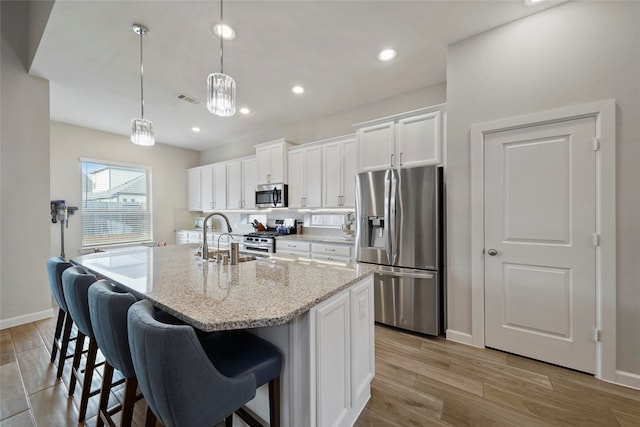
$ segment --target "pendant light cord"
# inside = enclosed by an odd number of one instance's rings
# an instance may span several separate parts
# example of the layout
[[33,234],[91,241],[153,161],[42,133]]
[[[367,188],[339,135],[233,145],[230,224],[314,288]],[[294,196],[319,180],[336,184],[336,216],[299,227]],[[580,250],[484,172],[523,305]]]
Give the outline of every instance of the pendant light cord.
[[143,66],[143,43],[142,39],[144,34],[144,30],[142,29],[141,28],[139,32],[140,36],[140,76],[141,86],[140,90],[141,94],[141,118],[144,119],[144,104],[143,83],[143,71],[144,73]]
[[223,74],[223,44],[224,34],[223,13],[223,0],[220,0],[220,53],[221,51],[220,60],[220,73]]

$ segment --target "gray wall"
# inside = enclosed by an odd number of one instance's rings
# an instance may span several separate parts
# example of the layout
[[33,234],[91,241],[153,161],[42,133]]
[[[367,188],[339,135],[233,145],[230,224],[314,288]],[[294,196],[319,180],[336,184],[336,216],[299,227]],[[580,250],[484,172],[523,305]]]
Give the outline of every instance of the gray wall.
[[225,145],[201,152],[200,164],[207,164],[239,157],[255,154],[253,145],[272,140],[282,138],[301,144],[344,135],[356,132],[352,124],[401,113],[446,102],[446,87],[445,82],[437,85],[426,87],[417,91],[363,105],[356,108],[306,122],[294,124],[276,131],[267,131],[261,134],[248,136],[237,143]]
[[51,300],[45,266],[45,262],[49,254],[49,144],[49,85],[47,81],[27,75],[26,68],[29,61],[29,28],[30,3],[1,1],[0,6],[2,39],[0,64],[1,117],[0,175],[1,195],[0,220],[0,328],[6,327],[48,316],[51,312]]
[[449,329],[471,334],[470,211],[470,126],[477,123],[611,98],[616,99],[617,177],[617,370],[640,374],[640,230],[640,141],[640,2],[570,2],[449,46],[447,76],[448,144],[448,260]]
[[[79,159],[84,158],[152,167],[152,184],[153,234],[154,240],[175,243],[175,229],[193,228],[193,215],[187,211],[187,176],[186,169],[198,165],[199,152],[156,143],[153,147],[142,147],[131,143],[128,137],[57,122],[51,122],[51,174],[50,183],[51,199],[65,199],[70,206],[81,206],[81,167]],[[70,217],[69,226],[65,231],[65,251],[68,258],[79,255],[81,247],[81,216],[77,214]],[[51,254],[60,253],[60,226],[51,226],[48,231],[51,235]]]

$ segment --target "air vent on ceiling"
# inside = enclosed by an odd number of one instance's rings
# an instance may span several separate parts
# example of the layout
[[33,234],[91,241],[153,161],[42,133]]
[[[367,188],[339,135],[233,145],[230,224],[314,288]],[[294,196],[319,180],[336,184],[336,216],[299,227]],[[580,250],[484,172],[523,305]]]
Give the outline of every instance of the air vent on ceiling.
[[199,100],[184,94],[180,94],[176,97],[179,99],[192,104],[200,104],[203,103]]

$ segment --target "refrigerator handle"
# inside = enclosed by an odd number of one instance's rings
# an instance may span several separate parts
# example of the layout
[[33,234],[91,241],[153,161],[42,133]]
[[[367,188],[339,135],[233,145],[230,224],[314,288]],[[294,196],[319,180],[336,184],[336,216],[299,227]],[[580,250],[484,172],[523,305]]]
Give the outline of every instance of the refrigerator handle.
[[391,177],[390,188],[390,194],[389,223],[391,247],[390,258],[390,264],[395,265],[398,251],[397,249],[398,225],[396,220],[397,198],[398,182],[396,170],[391,169],[390,172]]
[[390,219],[390,213],[392,180],[392,170],[388,169],[385,174],[384,201],[384,233],[385,249],[388,263],[392,265],[393,264],[392,257],[393,250],[392,243],[392,238],[391,234],[392,226]]

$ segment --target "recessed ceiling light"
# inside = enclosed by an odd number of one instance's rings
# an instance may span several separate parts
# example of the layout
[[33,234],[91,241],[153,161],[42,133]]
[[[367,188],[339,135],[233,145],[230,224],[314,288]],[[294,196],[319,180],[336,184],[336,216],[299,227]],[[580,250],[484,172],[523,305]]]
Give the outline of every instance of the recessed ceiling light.
[[241,107],[238,111],[242,114],[245,115],[247,115],[251,113],[251,110],[249,108],[245,107]]
[[396,50],[390,49],[384,49],[386,50],[382,50],[378,55],[379,60],[384,62],[389,61],[395,58],[397,54]]
[[292,92],[295,94],[302,94],[306,91],[305,90],[302,86],[297,85],[293,87],[292,88]]
[[196,133],[199,132],[200,132],[201,129],[198,127],[195,126],[191,128],[192,131]]
[[230,27],[225,24],[217,24],[213,26],[213,30],[214,34],[218,37],[222,37],[224,41],[225,40],[234,40],[236,35],[234,30]]

